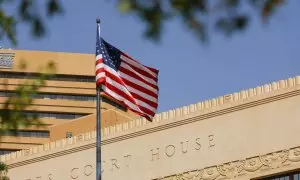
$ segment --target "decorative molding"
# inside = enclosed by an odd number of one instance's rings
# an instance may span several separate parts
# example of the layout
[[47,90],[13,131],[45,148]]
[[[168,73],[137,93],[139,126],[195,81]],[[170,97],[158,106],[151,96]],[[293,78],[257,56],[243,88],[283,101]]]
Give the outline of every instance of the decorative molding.
[[256,156],[241,160],[204,168],[190,171],[178,174],[176,174],[164,177],[160,177],[152,180],[216,180],[233,179],[237,177],[246,176],[255,173],[273,169],[277,169],[282,167],[296,164],[300,164],[300,146],[286,150],[283,150],[262,155]]
[[[300,76],[288,79],[257,87],[257,88],[226,95],[221,97],[176,109],[161,113],[156,115],[152,124],[145,129],[135,129],[134,131],[128,132],[130,129],[142,127],[150,123],[146,119],[140,118],[121,124],[102,129],[101,133],[103,139],[101,144],[105,145],[132,138],[172,128],[221,115],[249,108],[291,97],[300,95],[300,89],[298,88],[300,84]],[[35,155],[38,153],[46,152],[56,149],[60,149],[63,151],[46,155],[23,161],[10,164],[8,168],[12,168],[67,154],[68,154],[95,147],[96,132],[93,131],[66,139],[59,140],[55,142],[51,142],[46,144],[0,156],[0,160],[7,162],[31,155]],[[79,145],[75,148],[66,150],[67,147],[73,146],[77,144]],[[161,121],[167,122],[163,124],[160,124]],[[78,144],[85,142],[87,145]]]
[[[208,100],[203,101],[195,104],[191,104],[183,107],[174,109],[164,112],[156,114],[153,120],[153,124],[157,125],[161,122],[170,122],[179,121],[183,119],[188,116],[197,115],[196,116],[209,114],[218,110],[226,108],[245,104],[249,102],[267,98],[290,91],[300,86],[300,75],[295,77],[291,78],[274,82],[246,90],[229,94]],[[133,128],[140,127],[144,126],[150,122],[143,118],[139,118],[132,121],[122,124],[120,124],[105,128],[102,129],[102,137],[108,137],[113,135],[118,132],[125,132]]]
[[[69,154],[74,153],[88,149],[94,148],[96,147],[95,143],[96,133],[97,132],[93,131],[66,139],[64,139],[39,146],[17,152],[11,153],[6,155],[0,156],[0,160],[8,162],[9,168],[13,168],[45,160]],[[210,113],[209,115],[203,116],[199,116],[182,120],[167,124],[127,134],[104,140],[101,143],[102,146],[124,140],[144,135],[155,132],[164,130],[186,124],[216,116],[222,115],[228,113],[255,106],[290,97],[300,95],[300,90],[295,91],[291,91],[291,92],[271,97],[257,101],[233,107]],[[16,162],[9,163],[9,161],[15,160],[22,157],[28,157],[29,159]],[[48,154],[35,157],[30,159],[30,156],[34,156],[38,153],[42,153],[44,152],[48,152]],[[52,153],[48,151],[54,150],[58,150],[61,149],[61,151]],[[77,144],[79,145],[66,150],[66,148],[76,145]],[[78,144],[83,142],[87,143],[83,145]]]
[[16,54],[14,50],[10,49],[4,49],[4,48],[0,43],[0,69],[11,69],[13,66],[15,55]]

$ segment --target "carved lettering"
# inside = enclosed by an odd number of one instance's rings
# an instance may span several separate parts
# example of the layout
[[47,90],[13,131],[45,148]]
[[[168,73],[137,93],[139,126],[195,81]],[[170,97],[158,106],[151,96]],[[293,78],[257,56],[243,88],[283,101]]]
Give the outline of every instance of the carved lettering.
[[196,138],[195,142],[196,144],[195,150],[200,150],[202,146],[201,147],[200,138]]
[[48,180],[54,180],[51,173],[50,175],[49,173],[48,178]]
[[91,165],[86,165],[84,168],[84,173],[86,176],[90,176],[93,172],[93,166]]
[[71,178],[73,179],[77,179],[78,177],[78,173],[75,172],[79,170],[79,168],[73,168],[71,171]]
[[181,142],[181,152],[184,154],[188,152],[188,141],[189,143],[188,139],[186,142]]
[[209,147],[214,147],[215,145],[214,139],[214,135],[209,135],[208,137],[209,143]]
[[125,160],[125,166],[128,167],[129,167],[129,166],[131,159],[131,155],[126,155],[124,156]]
[[154,160],[156,156],[156,160],[159,160],[159,148],[156,148],[156,152],[154,152],[154,149],[151,149],[152,155],[152,160],[150,161],[154,161]]
[[[213,134],[209,134],[205,137],[196,137],[192,139],[186,139],[182,141],[178,141],[171,144],[167,144],[164,146],[151,149],[151,161],[157,161],[161,159],[166,159],[180,155],[180,154],[195,153],[203,148],[209,149],[216,146],[215,135]],[[122,154],[121,159],[111,158],[107,161],[101,161],[101,174],[103,174],[105,170],[111,171],[112,172],[116,172],[122,168],[122,172],[124,167],[128,168],[132,165],[133,155],[131,154]],[[84,176],[90,176],[94,173],[96,173],[95,165],[90,164],[86,164],[79,167],[72,168],[70,175],[71,179],[80,179]],[[41,176],[34,176],[25,180],[40,180],[45,179],[49,180],[53,180],[57,177],[55,175],[48,173]],[[33,153],[29,150],[23,150],[24,154],[30,154]],[[161,150],[162,155],[159,154]],[[206,142],[202,141],[206,139]],[[83,138],[82,136],[78,139]]]
[[165,153],[168,157],[172,157],[175,153],[176,151],[176,147],[173,145],[168,145],[167,147],[166,145],[165,152]]
[[118,166],[117,161],[117,159],[111,159],[112,166],[111,171],[114,172],[112,171],[120,169],[120,166]]
[[[178,153],[180,150],[182,154],[190,153],[192,151],[198,151],[202,149],[203,147],[202,141],[203,139],[204,138],[196,137],[193,141],[189,140],[181,141],[178,143],[165,146],[165,151],[163,152],[166,156],[167,157],[171,157],[176,156],[176,149]],[[215,136],[212,134],[211,134],[207,136],[207,140],[208,148],[211,148],[215,146],[216,145],[215,140]],[[151,161],[159,160],[159,148],[155,148],[157,149],[151,149],[152,157]]]

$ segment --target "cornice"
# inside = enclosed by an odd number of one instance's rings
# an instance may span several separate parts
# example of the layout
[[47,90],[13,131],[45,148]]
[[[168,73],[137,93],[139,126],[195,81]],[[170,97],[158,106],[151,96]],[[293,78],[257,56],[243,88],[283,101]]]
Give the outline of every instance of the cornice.
[[[286,80],[283,80],[255,88],[227,95],[221,97],[176,109],[158,114],[156,116],[151,124],[146,120],[141,118],[122,124],[102,129],[102,141],[101,143],[103,146],[120,141],[164,130],[180,126],[198,121],[249,108],[295,96],[300,95],[300,91],[299,87],[300,83],[300,76]],[[95,131],[70,138],[61,140],[24,150],[0,156],[0,160],[8,162],[9,168],[13,168],[40,161],[88,149],[95,147],[95,139],[96,135]],[[39,157],[33,157],[30,155],[36,155],[38,152],[42,155]],[[59,152],[51,152],[49,151],[60,150]],[[85,145],[81,144],[85,141]],[[78,147],[74,147],[77,143]],[[20,162],[16,162],[19,158]],[[10,165],[9,161],[13,161]]]
[[[255,101],[266,99],[270,97],[289,92],[299,88],[300,84],[300,76],[296,76],[296,77],[285,80],[274,82],[246,90],[229,94],[208,100],[203,101],[195,104],[192,104],[160,113],[154,116],[152,125],[157,126],[163,123],[171,123],[175,121],[181,121],[187,117],[204,115],[208,115],[213,112],[231,107],[243,105],[248,106],[248,102],[252,102],[255,107]],[[151,123],[143,118],[139,118],[132,121],[122,124],[120,124],[102,129],[102,137],[109,137],[119,132],[125,132],[130,129],[138,127],[142,127],[146,125]]]
[[[4,161],[16,160],[16,158],[27,157],[29,158],[31,154],[32,155],[48,151],[52,149],[59,148],[63,150],[53,153],[50,152],[49,154],[34,158],[22,161],[15,163],[9,164],[9,168],[13,168],[45,160],[70,154],[89,149],[96,147],[95,140],[96,133],[92,132],[77,136],[69,139],[65,139],[54,142],[26,150],[23,150],[16,153],[12,153],[1,157],[3,162]],[[209,118],[233,112],[263,104],[278,100],[295,96],[300,94],[300,90],[296,90],[291,92],[275,96],[261,100],[229,108],[214,112],[208,114],[179,121],[143,130],[117,137],[108,139],[102,141],[101,144],[103,146],[120,141],[160,131],[190,123]],[[69,146],[78,144],[83,142],[87,142],[87,144],[72,148],[64,149]]]

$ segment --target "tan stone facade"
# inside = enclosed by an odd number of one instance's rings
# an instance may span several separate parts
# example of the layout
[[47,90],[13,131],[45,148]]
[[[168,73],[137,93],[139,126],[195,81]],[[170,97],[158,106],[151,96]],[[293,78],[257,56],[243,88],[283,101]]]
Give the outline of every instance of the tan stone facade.
[[[45,86],[39,90],[39,95],[35,97],[32,106],[25,111],[29,113],[36,113],[40,115],[40,119],[44,126],[36,127],[30,127],[22,130],[19,136],[8,134],[2,137],[0,143],[0,154],[23,149],[27,149],[31,147],[64,138],[69,132],[73,137],[81,133],[95,130],[95,121],[94,114],[96,110],[95,93],[94,70],[95,56],[91,54],[68,53],[18,50],[0,50],[0,109],[2,109],[5,102],[9,97],[13,95],[15,89],[21,84],[37,77],[41,73],[41,68],[45,66],[48,62],[53,62],[57,68],[55,76],[47,81]],[[128,121],[134,119],[136,115],[124,109],[120,109],[113,101],[106,97],[106,101],[102,102],[102,114],[103,118],[102,125],[104,127]],[[25,61],[27,69],[20,69],[19,67]]]
[[[208,180],[231,179],[259,179],[284,173],[300,170],[300,142],[299,138],[300,120],[300,76],[272,83],[198,103],[164,112],[156,115],[152,123],[141,118],[102,129],[102,135],[103,165],[102,174],[104,180]],[[48,180],[70,180],[74,179],[81,180],[95,180],[95,137],[96,133],[92,131],[81,134],[75,137],[60,140],[13,153],[0,157],[9,167],[9,176],[14,180],[35,180],[39,179]]]

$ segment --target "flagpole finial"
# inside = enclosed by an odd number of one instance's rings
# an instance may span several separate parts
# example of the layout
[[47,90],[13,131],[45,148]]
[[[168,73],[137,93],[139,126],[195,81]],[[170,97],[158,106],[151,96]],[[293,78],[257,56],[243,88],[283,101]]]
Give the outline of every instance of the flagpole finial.
[[96,18],[96,23],[99,24],[100,24],[100,18]]

